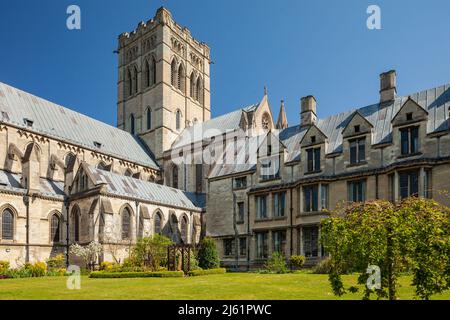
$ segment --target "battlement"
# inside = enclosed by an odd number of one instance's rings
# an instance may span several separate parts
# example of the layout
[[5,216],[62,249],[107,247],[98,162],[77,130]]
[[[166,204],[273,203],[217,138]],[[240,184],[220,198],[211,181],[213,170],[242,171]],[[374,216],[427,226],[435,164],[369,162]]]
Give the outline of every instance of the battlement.
[[208,45],[204,42],[199,41],[192,37],[191,32],[187,27],[183,27],[173,20],[172,15],[169,10],[164,7],[160,7],[157,11],[154,18],[151,19],[146,22],[142,21],[138,23],[137,28],[130,32],[125,32],[119,35],[119,50],[124,47],[135,41],[158,26],[160,25],[164,26],[168,26],[174,33],[186,42],[205,56],[209,59],[210,53],[210,49]]

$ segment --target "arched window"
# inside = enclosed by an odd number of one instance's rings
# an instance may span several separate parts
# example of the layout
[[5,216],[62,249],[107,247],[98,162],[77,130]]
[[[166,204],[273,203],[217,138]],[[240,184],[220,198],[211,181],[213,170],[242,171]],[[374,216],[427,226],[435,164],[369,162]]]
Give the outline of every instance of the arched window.
[[267,112],[263,114],[262,119],[262,128],[266,130],[269,130],[270,128],[270,118]]
[[74,169],[75,164],[76,160],[76,156],[74,154],[70,153],[68,153],[65,158],[65,166],[66,172],[72,172]]
[[134,86],[134,93],[137,93],[138,91],[138,71],[136,67],[134,67],[134,80],[133,78]]
[[188,242],[188,221],[186,217],[187,216],[183,216],[181,220],[181,236],[183,244]]
[[159,212],[155,214],[154,219],[154,234],[161,234],[162,226],[161,227],[162,220],[161,215]]
[[193,121],[193,125],[197,124],[198,123],[198,119],[196,118],[194,118]]
[[135,119],[134,114],[131,114],[130,119],[130,132],[133,136],[135,133]]
[[201,164],[196,164],[196,192],[200,193],[202,192],[203,178],[203,165]]
[[180,63],[180,65],[178,69],[178,89],[182,91],[183,92],[185,92],[185,75],[184,68],[182,63]]
[[130,178],[133,174],[133,172],[129,169],[126,170],[124,175],[126,176],[130,176]]
[[174,86],[176,86],[178,82],[177,67],[177,63],[175,59],[173,59],[171,66],[171,84]]
[[51,217],[50,235],[51,241],[55,243],[60,242],[60,218],[58,214],[56,213],[54,213]]
[[152,57],[152,64],[151,68],[152,76],[151,84],[153,85],[156,84],[156,61],[154,57]]
[[107,169],[107,165],[102,161],[97,164],[97,169],[104,170],[106,171]]
[[2,213],[1,220],[2,224],[1,235],[1,239],[6,240],[13,240],[14,238],[14,217],[13,213],[10,209],[6,208]]
[[130,230],[131,222],[131,215],[130,211],[127,207],[123,209],[122,216],[122,238],[123,240],[130,239],[130,234],[131,228]]
[[146,124],[147,130],[150,130],[151,128],[152,116],[152,112],[150,108],[148,108],[146,114]]
[[178,168],[175,164],[173,167],[172,174],[172,187],[174,188],[178,188]]
[[180,130],[181,128],[182,115],[180,110],[177,110],[176,113],[176,130]]
[[190,97],[192,97],[195,101],[196,97],[195,95],[196,93],[196,85],[195,76],[194,72],[192,72],[190,78]]
[[78,242],[80,237],[80,214],[79,209],[78,207],[74,207],[72,211],[72,219],[71,224],[72,228],[73,240],[76,242]]
[[129,97],[130,96],[133,94],[132,79],[131,71],[128,68],[127,72],[125,86],[126,84],[126,91]]
[[197,78],[196,89],[196,100],[202,103],[203,99],[203,93],[202,86],[202,82],[200,77]]
[[150,66],[148,60],[146,60],[144,66],[144,83],[145,87],[149,87],[151,84],[151,73]]

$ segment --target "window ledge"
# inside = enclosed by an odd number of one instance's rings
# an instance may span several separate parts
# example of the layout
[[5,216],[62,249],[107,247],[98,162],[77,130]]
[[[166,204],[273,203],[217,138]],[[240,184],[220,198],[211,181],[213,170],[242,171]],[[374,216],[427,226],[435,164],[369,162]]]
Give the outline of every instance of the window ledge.
[[322,170],[317,170],[313,171],[305,172],[304,175],[311,175],[315,174],[322,173]]
[[243,190],[247,189],[247,186],[243,187],[233,187],[233,190]]
[[297,213],[297,217],[311,216],[320,215],[325,215],[329,214],[329,211],[313,211],[309,212],[302,212],[298,214]]
[[363,166],[368,164],[368,162],[366,161],[360,161],[362,162],[352,163],[349,164],[348,163],[347,168],[358,167]]
[[242,225],[246,222],[242,221],[237,221],[236,224],[241,225]]
[[280,216],[278,217],[273,217],[273,220],[287,220],[287,216]]
[[278,176],[278,177],[263,179],[265,178],[262,178],[258,181],[261,183],[274,181],[279,180],[282,178]]
[[260,222],[266,222],[274,220],[271,218],[257,218],[254,220],[255,223]]
[[424,153],[420,152],[415,152],[417,153],[406,154],[398,156],[397,159],[403,159],[416,156],[420,156]]

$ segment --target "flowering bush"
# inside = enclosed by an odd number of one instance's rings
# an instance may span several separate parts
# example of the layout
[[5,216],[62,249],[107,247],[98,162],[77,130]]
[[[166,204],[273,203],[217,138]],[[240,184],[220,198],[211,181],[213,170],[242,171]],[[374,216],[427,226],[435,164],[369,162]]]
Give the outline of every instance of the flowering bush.
[[83,259],[84,263],[85,263],[86,267],[92,270],[95,264],[98,260],[99,256],[103,251],[103,248],[101,244],[97,242],[93,241],[86,246],[80,246],[79,244],[75,244],[71,245],[70,250],[70,254],[72,254],[82,259]]

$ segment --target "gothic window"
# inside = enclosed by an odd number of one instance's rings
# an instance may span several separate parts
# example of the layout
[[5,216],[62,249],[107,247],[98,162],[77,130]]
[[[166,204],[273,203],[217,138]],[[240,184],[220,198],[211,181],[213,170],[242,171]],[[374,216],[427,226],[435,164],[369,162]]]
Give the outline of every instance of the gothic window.
[[136,67],[134,67],[134,74],[133,83],[134,93],[137,93],[138,91],[138,71]]
[[162,220],[161,215],[159,212],[155,214],[154,219],[154,234],[161,234],[162,227],[161,224]]
[[50,235],[51,241],[55,243],[60,242],[60,218],[58,214],[56,213],[54,213],[51,217],[51,219],[50,224],[51,222],[50,229]]
[[196,93],[196,85],[195,76],[194,72],[192,72],[190,78],[190,97],[191,97],[195,100],[197,99],[195,95]]
[[76,156],[74,154],[70,153],[68,153],[65,158],[65,166],[66,172],[71,172],[73,171],[76,160]]
[[180,130],[181,128],[181,121],[182,115],[180,110],[177,110],[176,113],[176,130]]
[[202,81],[203,80],[199,77],[197,78],[196,89],[196,100],[202,103],[203,99]]
[[152,112],[150,108],[148,108],[146,114],[146,124],[147,130],[150,130],[151,128],[152,116]]
[[131,215],[130,211],[127,207],[123,209],[122,216],[122,240],[130,239],[131,231],[130,226],[131,228]]
[[130,132],[133,136],[135,133],[135,119],[134,114],[131,114],[130,117]]
[[262,127],[264,130],[268,130],[270,127],[270,122],[269,115],[266,113],[264,113],[262,119]]
[[173,59],[171,66],[171,82],[172,86],[176,86],[178,81],[177,68],[177,63],[175,59]]
[[201,193],[202,191],[203,171],[203,165],[201,164],[196,164],[196,191],[197,193]]
[[187,243],[188,241],[188,222],[186,216],[183,216],[181,220],[181,236],[183,243]]
[[150,80],[151,82],[151,73],[149,63],[146,59],[144,66],[144,81],[145,87],[149,87],[151,85]]
[[183,64],[181,63],[178,69],[178,81],[177,86],[178,84],[178,89],[182,91],[183,92],[185,92],[185,74]]
[[1,218],[1,224],[2,222],[1,229],[1,239],[4,240],[13,240],[14,238],[14,217],[13,212],[9,209],[8,208],[3,211]]
[[174,188],[178,188],[178,168],[175,164],[173,167],[172,174],[172,187]]
[[73,239],[76,243],[77,242],[79,241],[80,231],[80,216],[79,209],[78,207],[74,207],[72,211],[72,219],[71,223],[72,229]]
[[107,171],[107,165],[102,161],[97,164],[97,169]]
[[131,177],[133,174],[131,170],[129,169],[126,170],[124,175],[127,176]]
[[128,68],[126,78],[126,91],[128,94],[128,96],[131,96],[133,94],[132,81],[132,77],[131,72]]
[[151,74],[152,75],[151,80],[151,85],[157,84],[156,83],[156,61],[154,57],[152,57]]

